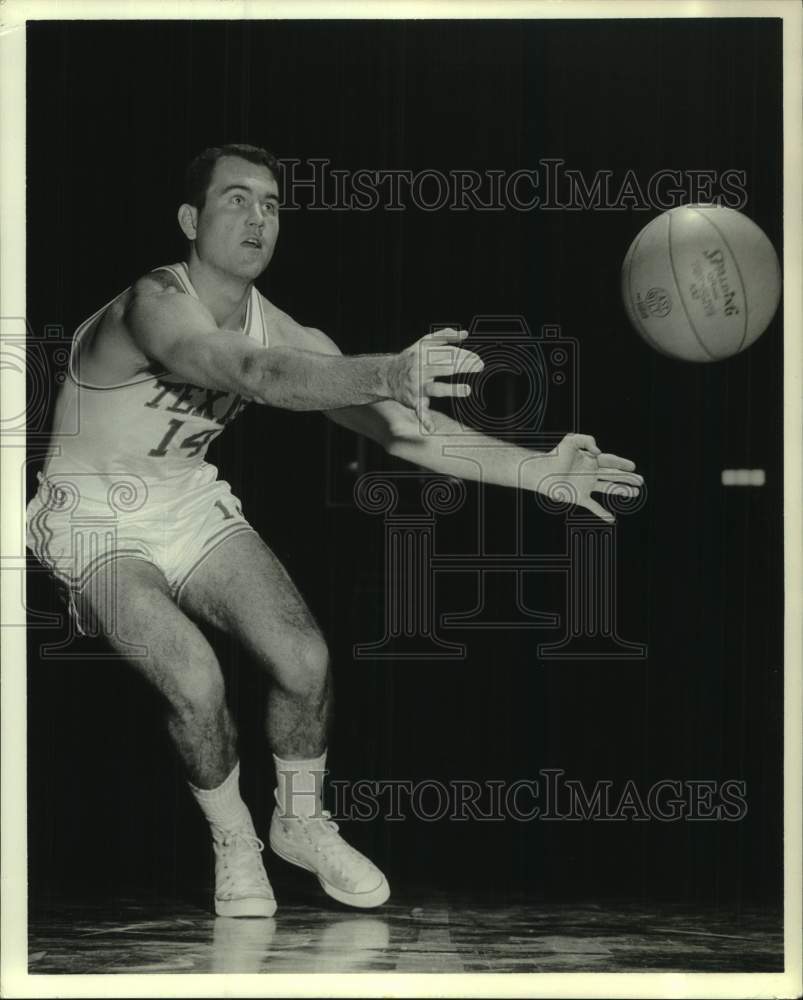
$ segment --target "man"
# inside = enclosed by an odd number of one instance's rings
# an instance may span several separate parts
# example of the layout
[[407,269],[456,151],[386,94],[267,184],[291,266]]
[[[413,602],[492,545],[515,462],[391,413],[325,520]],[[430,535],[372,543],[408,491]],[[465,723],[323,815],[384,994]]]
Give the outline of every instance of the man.
[[[276,807],[270,827],[270,846],[279,856],[315,874],[328,895],[353,907],[376,907],[387,900],[390,889],[380,870],[345,842],[320,801],[332,700],[327,644],[283,566],[244,519],[239,502],[203,457],[209,444],[249,401],[291,409],[325,411],[330,418],[380,443],[391,453],[439,473],[536,490],[558,481],[604,520],[613,519],[590,495],[610,483],[633,495],[641,482],[632,462],[599,452],[592,437],[572,434],[550,455],[481,446],[464,458],[443,456],[444,435],[461,433],[460,425],[429,407],[430,397],[468,395],[467,382],[438,382],[435,378],[479,372],[481,359],[459,346],[466,332],[447,330],[423,338],[399,354],[344,357],[324,333],[300,325],[261,295],[253,284],[271,261],[279,230],[278,162],[268,153],[249,145],[209,148],[190,164],[178,222],[189,244],[188,262],[154,269],[88,319],[75,334],[68,377],[57,401],[52,445],[36,496],[28,506],[29,546],[64,586],[77,623],[92,621],[164,697],[169,734],[186,769],[190,788],[209,822],[216,859],[215,910],[221,916],[271,916],[277,907],[260,855],[263,847],[239,793],[235,726],[228,710],[220,664],[195,622],[210,623],[234,635],[273,682],[266,710],[266,733],[277,771]],[[76,533],[75,524],[102,526]],[[77,420],[78,434],[65,432]]]

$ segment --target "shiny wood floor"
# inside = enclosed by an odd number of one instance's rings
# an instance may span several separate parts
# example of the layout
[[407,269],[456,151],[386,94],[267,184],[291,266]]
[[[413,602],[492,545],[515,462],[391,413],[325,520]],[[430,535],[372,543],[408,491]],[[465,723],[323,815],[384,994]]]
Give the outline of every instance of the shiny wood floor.
[[130,898],[90,903],[77,900],[32,904],[29,927],[29,972],[34,973],[164,973],[217,972],[243,973],[340,972],[777,972],[783,969],[781,916],[769,910],[700,907],[626,902],[565,904],[486,900],[477,897],[397,892],[387,905],[371,913],[346,910],[322,896],[283,900],[274,919],[216,919],[201,903]]

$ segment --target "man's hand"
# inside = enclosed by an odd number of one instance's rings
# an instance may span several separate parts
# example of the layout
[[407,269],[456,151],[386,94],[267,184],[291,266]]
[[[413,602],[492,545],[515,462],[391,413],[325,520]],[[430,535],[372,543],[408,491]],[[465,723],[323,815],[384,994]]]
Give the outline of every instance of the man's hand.
[[482,371],[484,367],[482,360],[475,354],[456,345],[468,336],[467,331],[446,328],[425,336],[401,353],[393,358],[388,369],[388,384],[391,397],[416,412],[425,431],[431,434],[434,429],[429,408],[430,397],[464,397],[470,395],[471,387],[466,383],[446,383],[434,381],[438,377],[469,374]]
[[616,517],[590,497],[593,492],[610,492],[620,496],[634,497],[638,495],[644,478],[635,473],[635,462],[612,454],[601,452],[592,436],[578,434],[568,434],[561,442],[555,451],[546,456],[542,468],[543,473],[538,484],[538,491],[555,500],[577,504],[591,511],[607,523],[614,523]]

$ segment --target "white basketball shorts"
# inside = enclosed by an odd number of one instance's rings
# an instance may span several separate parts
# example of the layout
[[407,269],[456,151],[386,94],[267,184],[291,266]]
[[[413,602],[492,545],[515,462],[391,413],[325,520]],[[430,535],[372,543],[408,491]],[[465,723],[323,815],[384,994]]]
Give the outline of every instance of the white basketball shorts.
[[172,483],[149,484],[137,476],[86,473],[39,476],[39,489],[27,507],[27,546],[60,584],[61,593],[81,634],[88,634],[80,620],[76,598],[82,594],[100,568],[119,558],[140,558],[160,569],[176,602],[180,604],[181,592],[194,572],[217,547],[237,533],[254,530],[243,516],[240,501],[234,496],[228,483],[216,479],[217,468],[207,463]]

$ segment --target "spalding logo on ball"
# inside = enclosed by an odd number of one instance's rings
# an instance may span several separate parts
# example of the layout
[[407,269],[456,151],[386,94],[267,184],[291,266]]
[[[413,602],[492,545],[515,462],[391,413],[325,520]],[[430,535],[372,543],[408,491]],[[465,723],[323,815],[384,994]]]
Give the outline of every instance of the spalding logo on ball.
[[781,273],[776,251],[764,232],[752,221],[734,209],[712,205],[685,205],[663,213],[645,226],[632,242],[622,266],[622,295],[630,321],[644,340],[661,353],[687,361],[708,362],[724,359],[743,351],[767,329],[777,309],[781,290]]

